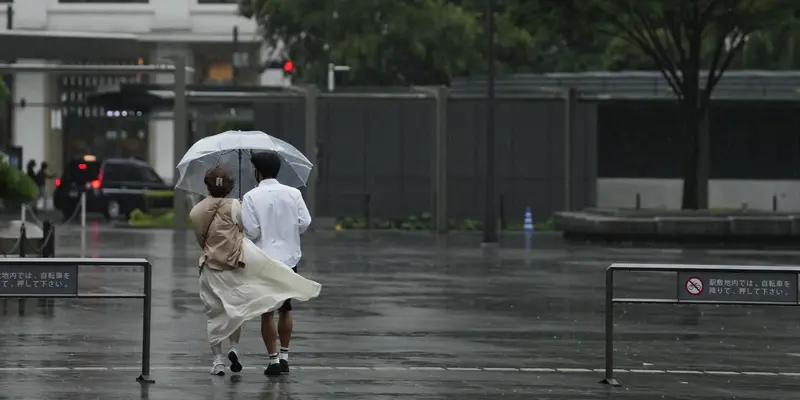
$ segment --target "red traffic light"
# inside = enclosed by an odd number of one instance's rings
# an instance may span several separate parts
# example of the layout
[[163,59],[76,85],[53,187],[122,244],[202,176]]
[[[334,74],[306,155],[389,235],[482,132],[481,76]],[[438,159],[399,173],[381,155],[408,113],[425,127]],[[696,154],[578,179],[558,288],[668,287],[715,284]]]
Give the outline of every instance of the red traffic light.
[[287,72],[292,72],[294,69],[294,65],[292,61],[286,61],[283,67],[284,71]]

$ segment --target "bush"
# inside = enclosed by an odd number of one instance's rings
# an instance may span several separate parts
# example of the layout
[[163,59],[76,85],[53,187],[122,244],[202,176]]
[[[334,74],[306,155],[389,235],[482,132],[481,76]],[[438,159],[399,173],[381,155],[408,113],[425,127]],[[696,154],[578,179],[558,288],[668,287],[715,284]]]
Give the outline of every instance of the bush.
[[[433,230],[434,222],[430,213],[423,213],[418,216],[411,216],[403,218],[377,219],[373,219],[372,224],[372,229],[383,230],[388,230],[392,229],[401,230]],[[448,221],[448,229],[456,231],[479,231],[483,229],[482,221],[471,219],[463,219],[461,220],[452,220]],[[365,218],[346,217],[337,219],[336,224],[337,230],[350,230],[367,229],[367,224]],[[534,231],[551,231],[555,230],[554,219],[534,223]],[[523,226],[522,222],[507,224],[505,231],[523,231]],[[501,224],[498,220],[498,228]]]
[[[130,214],[129,220],[128,222],[131,227],[154,228],[170,228],[174,227],[175,215],[173,209],[161,209],[151,213],[146,213],[139,209],[135,209]],[[191,226],[191,222],[187,219],[187,226]]]
[[38,188],[33,180],[24,172],[11,166],[7,163],[0,163],[0,198],[5,202],[6,206],[24,204],[38,199]]
[[167,211],[172,209],[173,203],[174,191],[170,190],[162,190],[158,191],[154,190],[147,190],[144,195],[144,210],[142,211],[152,214],[162,214]]

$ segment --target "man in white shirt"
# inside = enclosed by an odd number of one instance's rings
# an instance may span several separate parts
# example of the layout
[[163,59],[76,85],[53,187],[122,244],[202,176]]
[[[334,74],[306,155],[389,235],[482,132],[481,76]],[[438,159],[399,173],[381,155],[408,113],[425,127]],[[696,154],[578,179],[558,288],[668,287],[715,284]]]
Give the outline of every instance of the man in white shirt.
[[[259,185],[244,195],[242,203],[242,218],[245,235],[257,245],[269,256],[281,262],[296,272],[302,254],[300,244],[300,235],[307,229],[311,222],[310,214],[299,190],[279,183],[276,179],[281,167],[281,160],[275,153],[259,153],[253,155],[251,159]],[[270,358],[269,364],[264,373],[268,375],[289,374],[288,356],[293,324],[291,298],[278,309],[279,317],[277,332],[274,323],[274,316],[272,312],[262,315],[261,333]],[[280,338],[280,357],[276,350],[276,340]]]

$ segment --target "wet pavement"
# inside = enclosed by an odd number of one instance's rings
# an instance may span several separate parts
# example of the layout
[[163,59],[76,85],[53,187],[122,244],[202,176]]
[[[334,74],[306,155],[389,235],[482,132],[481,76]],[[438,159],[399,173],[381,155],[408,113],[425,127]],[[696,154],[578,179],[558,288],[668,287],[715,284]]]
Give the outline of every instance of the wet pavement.
[[[604,269],[613,262],[763,265],[797,263],[800,252],[774,251],[639,249],[563,245],[557,235],[536,235],[532,251],[523,250],[521,235],[505,236],[500,251],[481,250],[478,234],[453,234],[446,242],[425,234],[338,232],[318,232],[305,236],[301,273],[323,284],[322,296],[307,303],[296,303],[291,376],[269,379],[261,373],[266,361],[256,322],[246,326],[241,346],[245,371],[222,378],[208,375],[211,357],[205,338],[205,317],[197,292],[196,246],[192,238],[167,231],[93,227],[87,232],[83,251],[79,229],[66,227],[58,231],[57,256],[146,257],[153,265],[152,375],[157,384],[143,387],[133,381],[140,371],[142,306],[140,300],[56,300],[51,308],[36,300],[27,300],[23,311],[15,299],[3,302],[0,330],[0,377],[6,390],[0,397],[12,399],[257,399],[476,399],[500,397],[510,399],[790,399],[800,398],[800,327],[794,308],[645,305],[617,306],[616,366],[622,387],[610,388],[599,384],[604,364]],[[109,269],[83,266],[79,274],[82,292],[127,293],[141,290],[142,274],[137,268]],[[628,275],[616,278],[620,293],[632,296],[670,296],[674,291],[674,274]]]

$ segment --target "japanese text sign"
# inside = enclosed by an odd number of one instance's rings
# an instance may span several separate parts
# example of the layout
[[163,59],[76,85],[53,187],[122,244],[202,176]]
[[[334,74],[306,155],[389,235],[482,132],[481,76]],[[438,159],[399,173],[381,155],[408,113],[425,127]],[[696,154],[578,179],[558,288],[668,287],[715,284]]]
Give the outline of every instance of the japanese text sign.
[[722,272],[704,271],[702,272],[679,272],[678,277],[678,300],[687,300],[731,302],[774,303],[798,304],[798,274],[789,272]]
[[0,296],[27,295],[78,295],[78,265],[51,265],[41,264],[39,265],[0,265]]

